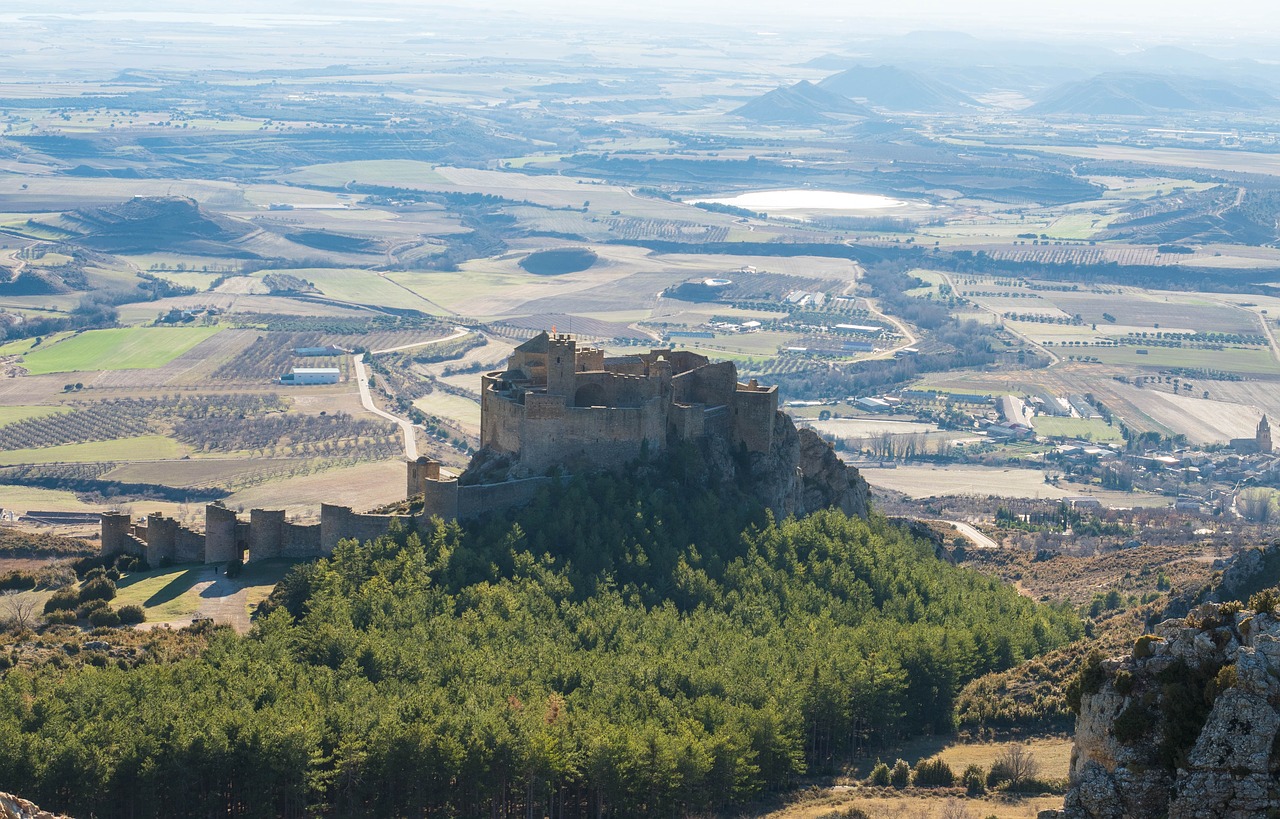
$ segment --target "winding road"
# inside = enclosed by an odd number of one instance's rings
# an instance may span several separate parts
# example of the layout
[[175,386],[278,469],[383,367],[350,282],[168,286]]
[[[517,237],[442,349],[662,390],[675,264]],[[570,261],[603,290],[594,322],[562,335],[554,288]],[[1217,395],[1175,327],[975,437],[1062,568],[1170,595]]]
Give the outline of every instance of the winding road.
[[[369,374],[364,362],[364,354],[352,356],[362,404],[367,411],[400,425],[404,438],[405,457],[413,462],[419,456],[416,438],[415,426],[409,421],[387,412],[378,407],[374,401],[369,385]],[[371,352],[370,356],[447,342],[464,336],[474,331],[465,327],[455,326],[453,334],[429,341],[409,344]]]

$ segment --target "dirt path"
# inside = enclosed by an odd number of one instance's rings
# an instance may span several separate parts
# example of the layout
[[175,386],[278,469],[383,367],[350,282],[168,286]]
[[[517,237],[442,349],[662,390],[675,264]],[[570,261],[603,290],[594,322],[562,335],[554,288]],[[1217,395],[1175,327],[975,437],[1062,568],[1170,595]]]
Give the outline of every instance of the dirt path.
[[371,351],[370,355],[377,355],[409,349],[437,344],[457,339],[465,336],[469,334],[473,331],[468,328],[460,326],[455,326],[454,331],[451,335],[444,337],[421,342],[416,342],[385,349]]
[[218,623],[230,624],[238,633],[243,634],[249,630],[251,623],[247,609],[247,594],[245,588],[238,580],[227,578],[220,574],[217,580],[200,582],[194,588],[201,600],[195,615],[196,618],[207,617]]

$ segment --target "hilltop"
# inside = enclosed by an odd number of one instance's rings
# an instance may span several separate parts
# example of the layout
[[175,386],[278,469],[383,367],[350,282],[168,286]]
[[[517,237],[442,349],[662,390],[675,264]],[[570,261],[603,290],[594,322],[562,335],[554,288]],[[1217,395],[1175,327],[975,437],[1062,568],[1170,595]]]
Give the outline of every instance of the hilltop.
[[80,209],[63,214],[58,224],[61,229],[78,235],[78,243],[94,249],[114,253],[162,250],[237,256],[249,255],[243,250],[226,246],[254,233],[255,228],[239,220],[206,211],[196,200],[186,197],[165,196],[161,197],[136,197],[116,205]]
[[730,114],[766,124],[801,125],[830,121],[829,114],[838,114],[872,118],[876,116],[871,110],[843,96],[823,89],[804,79],[792,86],[775,89],[733,110]]
[[937,112],[980,107],[977,102],[962,92],[948,86],[895,66],[883,65],[878,67],[856,66],[826,78],[817,86],[821,89],[845,97],[866,100],[869,104],[893,111]]

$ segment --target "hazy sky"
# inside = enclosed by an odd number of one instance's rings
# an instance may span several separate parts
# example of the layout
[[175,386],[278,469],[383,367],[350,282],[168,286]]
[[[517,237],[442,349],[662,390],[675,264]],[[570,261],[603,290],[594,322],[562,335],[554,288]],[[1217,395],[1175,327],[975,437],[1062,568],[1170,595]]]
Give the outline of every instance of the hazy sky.
[[[704,19],[723,22],[757,21],[789,29],[801,28],[811,21],[837,22],[854,27],[861,21],[875,21],[880,28],[888,23],[917,28],[945,27],[970,30],[1053,31],[1086,35],[1092,31],[1146,33],[1197,40],[1209,35],[1217,39],[1280,40],[1280,13],[1273,0],[1059,0],[878,0],[871,2],[852,0],[654,0],[613,2],[597,0],[485,0],[484,5],[534,13],[541,11],[592,18],[623,16],[634,18]],[[422,11],[433,4],[411,1],[406,4]],[[388,0],[383,7],[400,5],[402,0]]]

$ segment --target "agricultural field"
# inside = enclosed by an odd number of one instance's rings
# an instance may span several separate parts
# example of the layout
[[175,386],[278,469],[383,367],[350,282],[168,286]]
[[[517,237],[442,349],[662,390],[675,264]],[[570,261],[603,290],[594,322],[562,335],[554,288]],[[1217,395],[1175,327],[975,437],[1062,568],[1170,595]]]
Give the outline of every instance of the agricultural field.
[[33,375],[64,372],[86,372],[133,369],[152,369],[161,367],[219,332],[219,327],[186,327],[182,328],[127,328],[89,331],[56,341],[25,354],[22,365]]
[[[413,405],[428,415],[439,417],[457,426],[465,433],[478,441],[480,433],[480,407],[477,401],[437,390],[432,393],[414,401]],[[471,375],[472,389],[478,389],[479,376]]]
[[1047,436],[1077,438],[1102,443],[1117,443],[1123,441],[1119,430],[1100,419],[1060,417],[1041,415],[1034,418],[1034,424],[1037,434]]
[[0,465],[67,463],[95,463],[119,461],[145,461],[178,459],[188,455],[189,449],[173,439],[158,434],[88,443],[84,443],[28,449],[17,449],[0,451]]
[[28,419],[41,418],[67,411],[66,408],[51,406],[0,406],[0,426],[3,426]]
[[320,503],[335,502],[361,510],[368,509],[403,499],[405,491],[405,469],[401,458],[334,469],[294,478],[287,481],[273,481],[235,492],[224,500],[228,507],[240,509],[262,508],[283,509],[302,520],[318,519]]
[[904,493],[914,498],[972,495],[980,497],[1036,498],[1051,499],[1086,496],[1096,497],[1106,506],[1120,508],[1148,506],[1163,507],[1170,503],[1166,498],[1136,493],[1111,492],[1067,483],[1056,485],[1046,482],[1046,473],[1040,470],[975,466],[899,466],[895,468],[863,469],[862,473],[873,488],[881,487]]
[[[1179,347],[1144,346],[1136,344],[1113,347],[1093,347],[1059,350],[1060,353],[1075,353],[1097,358],[1105,365],[1115,365],[1130,371],[1134,369],[1158,370],[1179,367],[1215,370],[1247,376],[1272,377],[1280,376],[1280,366],[1271,350],[1266,348],[1230,346],[1220,350]],[[1137,352],[1146,349],[1146,354]]]

